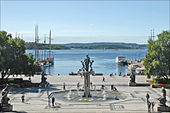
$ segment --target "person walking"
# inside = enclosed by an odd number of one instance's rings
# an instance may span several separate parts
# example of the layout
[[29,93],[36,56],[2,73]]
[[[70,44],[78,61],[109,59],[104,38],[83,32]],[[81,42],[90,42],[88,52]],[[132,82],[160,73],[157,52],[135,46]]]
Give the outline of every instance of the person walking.
[[121,76],[121,72],[119,72],[119,76]]
[[166,98],[166,91],[164,87],[162,87],[162,89],[163,97]]
[[150,97],[148,93],[146,94],[147,104],[148,102]]
[[63,90],[65,90],[65,81],[63,84]]
[[150,110],[151,106],[151,103],[148,99],[148,112],[150,113],[151,109]]
[[54,108],[55,99],[56,98],[52,97],[52,105]]
[[155,103],[154,102],[150,102],[151,104],[151,111],[154,112],[154,107]]
[[25,99],[24,93],[21,97],[22,103],[24,103],[24,97]]
[[77,84],[77,89],[79,89],[80,85],[79,81]]
[[90,84],[92,89],[93,89],[93,86],[92,81]]
[[105,78],[104,76],[102,81],[105,82]]
[[148,93],[146,95],[147,102],[148,112],[150,112],[150,108],[151,104],[149,100],[150,97]]

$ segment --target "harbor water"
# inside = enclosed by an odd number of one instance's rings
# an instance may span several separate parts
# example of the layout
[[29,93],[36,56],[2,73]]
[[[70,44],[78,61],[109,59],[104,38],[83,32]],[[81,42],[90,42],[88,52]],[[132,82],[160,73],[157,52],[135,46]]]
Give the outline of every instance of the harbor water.
[[[47,74],[52,75],[67,75],[72,72],[77,73],[78,70],[82,68],[81,62],[80,61],[84,59],[86,54],[89,54],[89,58],[90,56],[91,60],[94,60],[93,67],[94,71],[97,73],[102,73],[105,75],[109,75],[112,73],[118,75],[120,71],[122,75],[128,72],[128,66],[121,66],[116,64],[115,60],[117,56],[125,56],[127,61],[129,59],[134,59],[138,60],[145,57],[147,50],[143,49],[117,49],[119,50],[111,49],[102,50],[90,49],[85,50],[83,49],[73,49],[71,50],[52,50],[52,52],[54,59],[54,65],[49,66],[44,68],[44,70]],[[26,50],[26,53],[32,53],[34,56],[34,50]],[[39,50],[39,58],[41,58],[44,56],[40,53],[42,53],[42,50]],[[47,52],[48,54],[48,49]]]

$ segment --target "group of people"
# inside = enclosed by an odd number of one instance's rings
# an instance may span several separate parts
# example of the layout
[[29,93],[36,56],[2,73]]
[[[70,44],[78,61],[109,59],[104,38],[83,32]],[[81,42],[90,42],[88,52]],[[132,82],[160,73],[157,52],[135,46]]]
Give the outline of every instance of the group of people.
[[[111,77],[114,76],[112,72],[109,76]],[[122,76],[122,75],[121,71],[120,73],[119,71],[119,76]],[[123,77],[125,77],[127,75],[125,74],[124,73]],[[116,77],[116,72],[115,75]]]
[[[149,100],[150,96],[147,92],[146,96],[148,109],[148,113],[149,112],[153,111],[152,112],[154,111],[154,107],[155,103],[154,102]],[[162,97],[158,98],[159,102],[160,105],[165,106],[166,106],[166,91],[164,87],[162,87],[162,91],[163,95]]]

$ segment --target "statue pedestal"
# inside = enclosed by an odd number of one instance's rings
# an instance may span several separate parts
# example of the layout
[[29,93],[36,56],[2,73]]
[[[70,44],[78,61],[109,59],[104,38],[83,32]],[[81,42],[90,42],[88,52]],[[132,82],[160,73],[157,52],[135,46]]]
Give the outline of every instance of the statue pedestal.
[[136,86],[136,82],[129,82],[129,86]]
[[90,97],[91,96],[90,93],[90,74],[91,73],[87,72],[82,73],[84,74],[84,96],[82,97]]
[[0,104],[1,111],[0,109],[0,111],[7,112],[12,111],[13,107],[13,106],[9,104],[5,105]]
[[166,106],[164,106],[158,105],[156,109],[157,112],[161,112],[159,111],[164,112],[169,112],[170,111],[170,107]]

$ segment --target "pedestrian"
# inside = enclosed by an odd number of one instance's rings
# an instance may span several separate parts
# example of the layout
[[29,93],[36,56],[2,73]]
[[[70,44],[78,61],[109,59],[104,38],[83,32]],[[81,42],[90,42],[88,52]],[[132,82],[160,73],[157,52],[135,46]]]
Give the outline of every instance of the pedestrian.
[[92,81],[90,84],[92,89],[93,89],[93,86]]
[[48,105],[50,108],[50,105],[51,101],[50,103],[49,91],[50,90],[46,89],[48,100]]
[[162,87],[163,98],[166,98],[166,91],[164,87]]
[[105,77],[103,77],[103,82],[105,82]]
[[55,100],[54,96],[53,98],[52,96],[52,106],[54,106]]
[[148,103],[148,112],[150,113],[151,109],[150,110],[151,106],[151,102],[150,101],[146,102]]
[[121,72],[119,72],[119,76],[121,76]]
[[25,98],[24,93],[21,97],[22,103],[24,103],[24,96]]
[[154,107],[155,103],[153,102],[151,102],[151,111],[153,112],[154,111]]
[[111,90],[115,89],[114,88],[114,85],[111,85]]
[[65,81],[63,84],[63,90],[65,90]]
[[77,85],[77,89],[79,89],[80,83],[78,81]]
[[147,104],[148,102],[150,97],[148,93],[146,94]]
[[102,84],[101,89],[104,89],[105,86],[103,85]]

